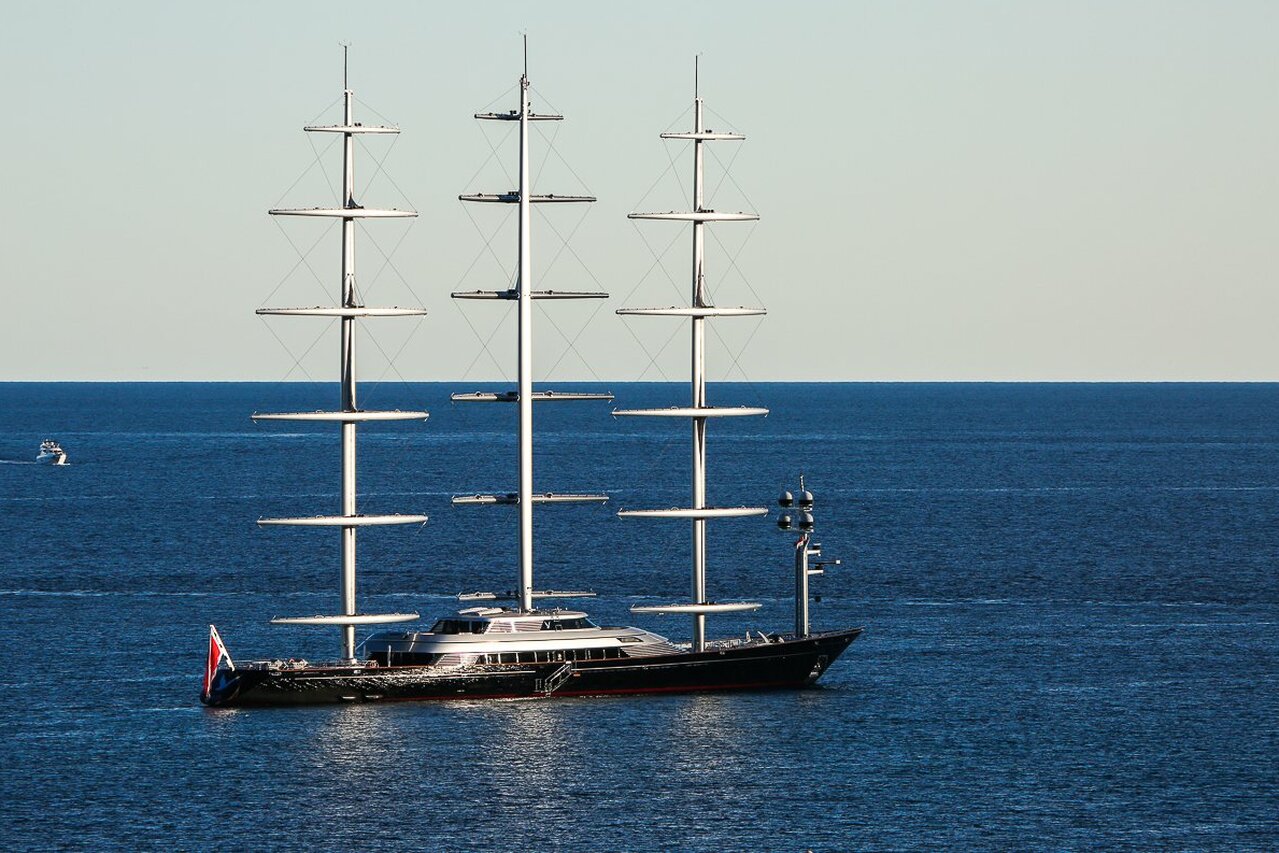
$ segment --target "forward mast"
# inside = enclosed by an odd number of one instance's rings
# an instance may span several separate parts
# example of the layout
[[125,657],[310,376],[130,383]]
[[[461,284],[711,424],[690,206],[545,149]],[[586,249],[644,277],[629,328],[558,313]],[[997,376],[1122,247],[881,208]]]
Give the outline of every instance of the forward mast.
[[749,602],[714,602],[708,599],[706,583],[706,523],[708,519],[758,516],[768,513],[764,507],[708,507],[706,495],[707,452],[707,424],[708,418],[767,415],[767,409],[751,407],[715,407],[708,403],[705,364],[705,322],[711,318],[762,315],[765,309],[740,307],[720,308],[709,303],[705,279],[704,227],[709,223],[758,220],[758,214],[721,212],[705,207],[703,144],[714,141],[744,141],[743,134],[715,131],[705,128],[699,88],[698,62],[695,58],[694,126],[691,132],[662,133],[659,137],[693,142],[692,210],[628,214],[629,219],[692,222],[691,304],[686,307],[617,309],[618,315],[678,317],[687,318],[691,323],[690,406],[658,409],[614,410],[615,416],[685,417],[691,419],[691,505],[685,508],[622,510],[617,514],[622,517],[691,519],[691,602],[630,608],[635,613],[692,614],[692,650],[699,653],[706,648],[705,619],[708,614],[757,610],[761,605]]

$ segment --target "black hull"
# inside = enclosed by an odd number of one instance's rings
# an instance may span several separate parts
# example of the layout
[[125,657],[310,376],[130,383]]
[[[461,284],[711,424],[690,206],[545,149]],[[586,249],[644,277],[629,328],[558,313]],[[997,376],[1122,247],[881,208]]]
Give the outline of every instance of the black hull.
[[555,690],[555,695],[564,696],[798,688],[813,685],[847,647],[860,635],[862,629],[851,629],[773,643],[749,645],[659,657],[579,662],[564,685]]
[[358,667],[308,667],[301,669],[220,671],[203,703],[215,707],[265,707],[381,701],[404,701],[463,698],[512,698],[541,695],[545,692],[544,682],[560,665],[543,665],[536,667],[493,667],[448,671],[427,666],[378,668]]
[[813,684],[860,634],[861,628],[812,635],[805,638],[651,657],[524,665],[498,665],[462,670],[442,670],[431,666],[378,668],[354,667],[219,671],[205,704],[222,707],[285,706],[353,702],[570,696],[801,688]]

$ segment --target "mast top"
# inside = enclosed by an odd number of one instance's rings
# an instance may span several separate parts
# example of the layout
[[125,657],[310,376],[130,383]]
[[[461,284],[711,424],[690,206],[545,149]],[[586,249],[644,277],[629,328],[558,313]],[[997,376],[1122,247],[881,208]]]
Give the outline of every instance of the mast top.
[[344,91],[349,91],[348,74],[348,61],[349,43],[342,43],[343,51],[343,85]]
[[695,100],[700,100],[699,89],[699,68],[700,54],[695,54]]

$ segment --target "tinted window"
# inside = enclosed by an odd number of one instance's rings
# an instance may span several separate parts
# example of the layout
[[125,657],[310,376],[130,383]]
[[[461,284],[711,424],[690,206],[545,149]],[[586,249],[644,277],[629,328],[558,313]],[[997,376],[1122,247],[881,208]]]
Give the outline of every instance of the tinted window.
[[475,633],[485,633],[489,623],[482,621],[447,619],[440,619],[431,629],[431,633],[444,634]]

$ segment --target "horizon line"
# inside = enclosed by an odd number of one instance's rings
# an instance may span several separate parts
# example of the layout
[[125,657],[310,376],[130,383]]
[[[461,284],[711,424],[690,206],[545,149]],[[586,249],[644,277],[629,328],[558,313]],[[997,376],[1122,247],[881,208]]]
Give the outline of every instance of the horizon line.
[[[708,384],[772,385],[785,384],[1066,384],[1112,384],[1279,384],[1279,377],[1262,379],[1145,379],[1140,378],[1106,379],[1039,379],[1035,378],[997,379],[770,379],[763,380],[737,379],[708,380]],[[284,384],[313,385],[340,384],[340,380],[284,379],[0,379],[0,385],[141,384],[244,384],[277,385]],[[544,381],[567,385],[649,384],[688,385],[687,379],[572,379]],[[412,385],[417,384],[444,384],[462,386],[469,384],[490,385],[510,384],[515,380],[497,379],[416,379],[408,380],[382,381],[374,384]]]

